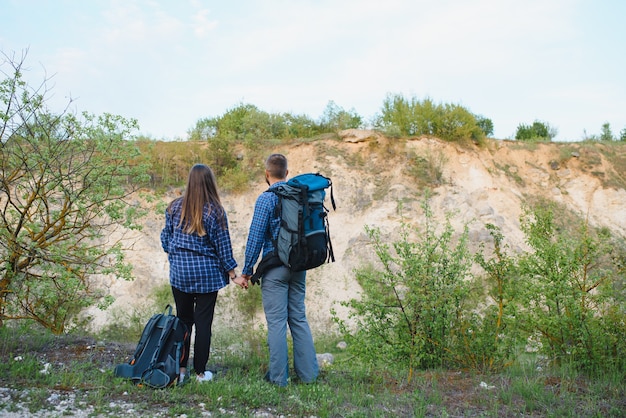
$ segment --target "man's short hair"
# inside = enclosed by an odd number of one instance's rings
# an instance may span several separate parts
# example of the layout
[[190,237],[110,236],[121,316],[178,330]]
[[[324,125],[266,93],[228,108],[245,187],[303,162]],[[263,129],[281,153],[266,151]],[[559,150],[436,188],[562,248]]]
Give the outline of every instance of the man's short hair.
[[266,169],[272,177],[278,179],[282,179],[286,178],[288,169],[287,160],[285,156],[281,154],[276,153],[269,156],[266,161]]

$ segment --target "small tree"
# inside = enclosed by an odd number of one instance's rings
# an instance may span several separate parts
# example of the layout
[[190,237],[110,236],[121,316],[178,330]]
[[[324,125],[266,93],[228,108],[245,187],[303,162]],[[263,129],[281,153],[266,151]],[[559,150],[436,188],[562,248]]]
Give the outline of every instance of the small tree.
[[10,67],[10,71],[1,70],[5,79],[0,82],[0,209],[0,324],[9,319],[32,319],[56,333],[63,332],[67,323],[83,308],[107,301],[106,295],[94,286],[92,279],[95,274],[110,274],[118,278],[131,279],[131,267],[124,260],[121,240],[112,240],[109,234],[115,226],[137,227],[135,221],[140,211],[126,199],[140,181],[147,181],[143,167],[129,163],[137,154],[133,143],[126,140],[132,130],[138,128],[135,121],[108,114],[98,117],[84,113],[81,119],[65,111],[60,114],[51,113],[46,106],[46,80],[38,89],[31,89],[22,79],[21,73],[26,54],[19,60],[7,57],[2,65]]
[[483,132],[485,136],[490,137],[494,132],[494,126],[492,120],[490,119],[480,115],[476,115],[475,118],[478,126]]
[[615,138],[608,122],[607,122],[602,125],[602,126],[600,138],[601,141],[611,141],[615,140]]
[[354,128],[355,129],[361,127],[363,123],[362,118],[353,110],[349,112],[336,105],[334,101],[330,101],[327,106],[322,115],[319,124],[321,129],[330,132],[336,132],[341,130]]

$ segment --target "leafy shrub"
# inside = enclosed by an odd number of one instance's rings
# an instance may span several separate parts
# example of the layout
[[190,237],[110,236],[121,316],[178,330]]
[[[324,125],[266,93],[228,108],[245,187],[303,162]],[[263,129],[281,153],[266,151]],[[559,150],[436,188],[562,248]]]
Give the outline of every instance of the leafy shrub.
[[539,121],[535,121],[530,125],[522,124],[518,125],[516,132],[515,139],[522,141],[551,141],[557,134],[557,130],[548,124],[544,122]]
[[484,132],[478,125],[474,115],[470,113],[467,109],[459,105],[451,104],[446,104],[437,108],[437,114],[441,122],[433,121],[434,131],[434,135],[448,141],[459,142],[463,142],[471,140],[480,144],[484,143]]
[[294,115],[289,113],[285,113],[280,116],[285,120],[287,131],[285,135],[278,139],[306,138],[309,138],[321,133],[319,126],[316,122],[305,115]]
[[[218,177],[223,178],[228,174],[246,174],[249,180],[257,176],[258,172],[258,161],[262,161],[263,156],[268,144],[275,140],[282,140],[305,137],[311,137],[321,132],[322,128],[314,121],[305,115],[280,114],[264,112],[251,104],[239,104],[218,117],[200,119],[189,132],[190,140],[208,143],[208,161]],[[247,160],[239,159],[237,150],[241,151],[242,146],[246,151]],[[341,122],[345,116],[343,110],[332,117],[339,118]],[[243,182],[240,175],[235,180],[236,188]]]
[[485,243],[481,243],[481,250],[475,254],[474,259],[482,267],[486,274],[484,285],[476,286],[479,305],[483,304],[484,292],[488,296],[486,308],[471,313],[467,316],[461,332],[462,338],[458,340],[459,347],[455,352],[464,354],[457,361],[462,366],[484,371],[497,371],[512,363],[514,357],[514,352],[519,343],[520,338],[514,329],[517,310],[516,297],[518,289],[515,271],[516,267],[516,260],[506,253],[506,247],[503,243],[504,238],[498,227],[488,223],[486,227],[494,241],[492,258],[486,259],[483,253]]
[[407,367],[410,379],[415,368],[441,367],[449,365],[453,359],[451,337],[456,332],[469,289],[467,279],[470,275],[471,258],[467,250],[467,228],[453,245],[454,231],[450,223],[446,223],[442,232],[437,233],[432,211],[425,201],[422,206],[424,210],[426,223],[424,231],[415,231],[420,241],[409,240],[411,229],[405,225],[400,240],[389,245],[381,236],[377,228],[366,228],[380,262],[380,267],[370,267],[357,270],[357,278],[363,289],[363,296],[344,303],[351,311],[349,320],[354,321],[355,327],[349,327],[346,322],[335,318],[346,338],[353,353],[366,362],[391,362]]
[[225,137],[218,137],[220,136],[208,139],[208,162],[218,178],[222,177],[226,172],[235,168],[238,164],[237,159],[232,141]]
[[219,179],[219,185],[220,189],[224,190],[235,191],[241,191],[245,190],[251,177],[252,173],[256,172],[247,170],[239,165],[222,171],[221,176]]
[[[137,146],[140,150],[140,155],[130,163],[147,165],[150,177],[149,184],[152,187],[157,188],[165,185],[170,186],[180,186],[184,185],[190,169],[193,164],[200,163],[208,163],[218,175],[222,170],[217,170],[214,166],[220,156],[213,155],[207,142],[195,141],[180,142],[174,141],[156,141],[145,138],[140,138],[135,141]],[[227,157],[226,161],[231,161]]]
[[[521,224],[531,251],[513,257],[507,254],[501,232],[493,225],[486,226],[494,240],[492,257],[483,255],[484,247],[471,258],[467,249],[467,226],[454,243],[452,238],[455,234],[448,219],[441,233],[437,233],[429,205],[423,202],[425,228],[413,231],[404,224],[400,240],[389,243],[377,228],[366,228],[380,264],[356,269],[356,276],[363,289],[361,297],[342,304],[350,309],[347,321],[334,317],[356,358],[369,363],[395,364],[408,370],[409,381],[415,368],[459,367],[482,371],[497,371],[513,363],[520,348],[533,339],[541,352],[557,364],[567,364],[584,371],[626,371],[626,288],[624,244],[612,239],[607,229],[594,231],[583,221],[577,229],[571,229],[572,217],[560,212],[559,223],[555,221],[554,208],[542,202],[525,209]],[[478,280],[469,272],[473,260],[485,271],[484,281]]]
[[[252,104],[239,104],[226,112],[222,116],[210,118],[204,118],[197,121],[195,127],[188,132],[191,140],[209,141],[218,138],[233,142],[244,143],[250,141],[263,141],[271,139],[288,139],[313,136],[322,132],[322,128],[315,121],[304,115],[294,115],[287,113],[279,114],[262,111]],[[343,110],[334,117],[343,117]]]
[[624,314],[626,306],[615,286],[624,286],[624,268],[614,261],[623,258],[618,246],[606,235],[607,231],[594,232],[585,221],[575,230],[569,230],[556,222],[554,206],[544,205],[525,209],[521,225],[532,251],[521,256],[519,260],[520,281],[524,291],[520,292],[518,302],[521,308],[518,314],[519,326],[531,335],[538,335],[544,353],[557,363],[568,362],[581,369],[609,369],[614,366],[623,367],[623,357],[626,351]]
[[195,127],[190,130],[189,135],[191,140],[208,141],[217,138],[225,140],[242,142],[248,138],[264,139],[274,137],[280,137],[284,135],[285,127],[273,116],[266,112],[260,110],[255,106],[251,104],[239,104],[228,111],[219,117],[201,119],[197,122]]
[[388,95],[383,104],[382,110],[375,123],[379,127],[385,130],[388,135],[393,136],[433,135],[447,141],[459,142],[474,141],[480,144],[484,143],[485,132],[478,124],[476,117],[462,106],[453,104],[435,104],[430,98],[421,101],[414,97],[408,100],[400,95]]

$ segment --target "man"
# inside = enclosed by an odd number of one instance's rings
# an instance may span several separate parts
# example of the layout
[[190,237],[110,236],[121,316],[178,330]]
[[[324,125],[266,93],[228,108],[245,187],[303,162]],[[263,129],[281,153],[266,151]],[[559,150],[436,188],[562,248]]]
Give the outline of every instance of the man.
[[[306,271],[292,272],[287,266],[271,264],[263,274],[261,284],[262,300],[268,328],[269,370],[265,379],[279,386],[286,386],[289,378],[289,364],[287,338],[287,326],[288,324],[293,341],[294,368],[301,381],[307,383],[313,382],[317,378],[319,371],[313,339],[306,316],[305,307]],[[254,266],[262,249],[263,258],[267,260],[274,254],[274,243],[277,239],[280,227],[280,218],[275,209],[279,198],[269,190],[259,196],[256,202],[245,251],[245,263],[241,275],[248,280],[252,277]],[[272,154],[267,159],[265,165],[265,175],[267,183],[271,189],[286,181],[288,173],[286,156],[279,154]]]

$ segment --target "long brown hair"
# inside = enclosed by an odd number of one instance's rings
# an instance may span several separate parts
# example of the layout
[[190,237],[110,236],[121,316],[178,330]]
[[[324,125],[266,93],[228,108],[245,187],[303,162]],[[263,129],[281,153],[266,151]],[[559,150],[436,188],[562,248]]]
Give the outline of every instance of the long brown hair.
[[183,232],[189,234],[196,233],[200,236],[207,235],[202,220],[205,205],[209,204],[209,211],[214,210],[218,211],[218,218],[221,226],[225,229],[224,212],[218,193],[216,179],[211,169],[207,165],[201,164],[196,164],[191,169],[188,177],[186,189],[182,197],[182,204],[180,221],[178,226],[183,228]]

